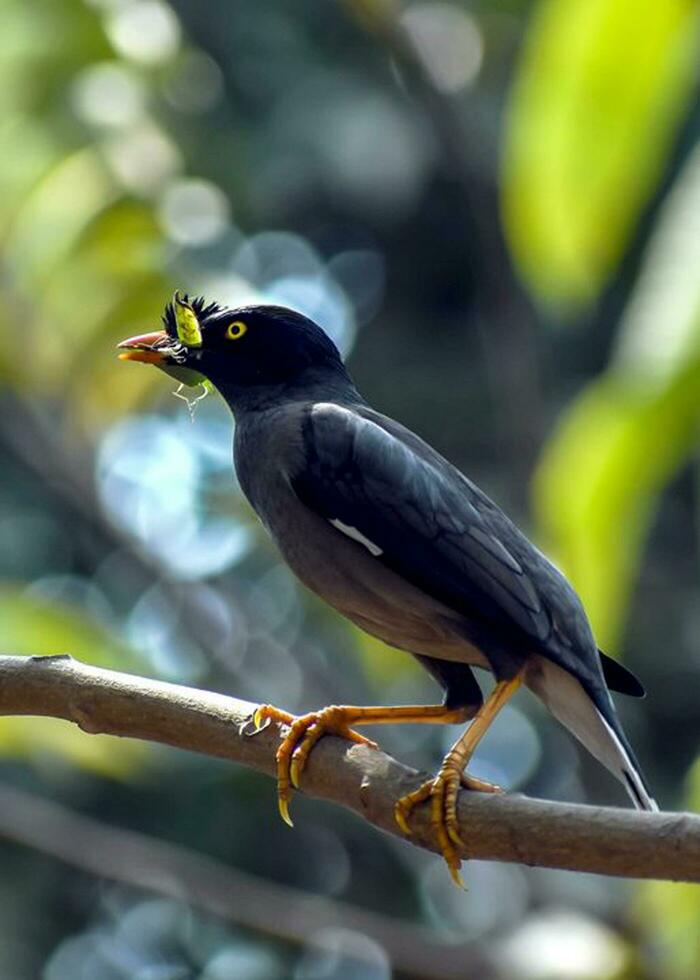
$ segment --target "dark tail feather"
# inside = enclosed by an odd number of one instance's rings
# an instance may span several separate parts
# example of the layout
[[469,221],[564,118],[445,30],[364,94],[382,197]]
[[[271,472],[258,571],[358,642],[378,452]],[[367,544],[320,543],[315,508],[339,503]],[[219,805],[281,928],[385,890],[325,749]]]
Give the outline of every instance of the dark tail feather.
[[606,684],[609,689],[632,697],[641,698],[645,697],[645,688],[633,673],[618,662],[599,650],[600,659]]

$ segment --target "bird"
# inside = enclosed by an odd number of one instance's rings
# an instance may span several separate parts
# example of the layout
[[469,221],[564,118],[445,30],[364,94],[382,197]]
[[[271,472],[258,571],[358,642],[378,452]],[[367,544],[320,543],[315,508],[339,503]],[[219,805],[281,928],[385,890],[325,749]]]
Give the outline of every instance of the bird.
[[[641,698],[645,691],[634,674],[599,650],[581,601],[563,574],[480,488],[411,430],[371,407],[356,387],[334,342],[318,324],[300,312],[270,304],[230,308],[177,292],[165,308],[162,330],[129,338],[117,345],[120,359],[154,364],[186,385],[213,384],[234,416],[234,463],[241,488],[284,559],[303,584],[364,631],[416,658],[443,690],[442,701],[433,705],[367,706],[332,705],[297,717],[272,705],[259,705],[253,719],[257,730],[274,719],[284,726],[276,761],[279,812],[290,825],[289,804],[313,747],[328,732],[371,747],[376,745],[353,727],[387,723],[468,724],[445,756],[437,773],[395,803],[395,821],[407,836],[414,807],[429,800],[431,829],[452,877],[460,885],[462,841],[456,811],[460,788],[497,793],[501,788],[469,775],[465,770],[479,742],[506,701],[523,685],[623,784],[637,809],[658,809],[619,720],[610,690]],[[496,682],[485,699],[473,668],[491,671]]]

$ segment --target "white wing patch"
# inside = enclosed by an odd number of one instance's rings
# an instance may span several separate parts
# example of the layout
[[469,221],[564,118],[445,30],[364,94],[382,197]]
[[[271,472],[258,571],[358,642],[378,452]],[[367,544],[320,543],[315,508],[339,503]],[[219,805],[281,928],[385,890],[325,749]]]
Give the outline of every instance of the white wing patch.
[[357,529],[347,525],[337,519],[330,519],[330,523],[336,528],[350,538],[365,546],[370,553],[376,557],[383,553],[382,549],[377,546]]

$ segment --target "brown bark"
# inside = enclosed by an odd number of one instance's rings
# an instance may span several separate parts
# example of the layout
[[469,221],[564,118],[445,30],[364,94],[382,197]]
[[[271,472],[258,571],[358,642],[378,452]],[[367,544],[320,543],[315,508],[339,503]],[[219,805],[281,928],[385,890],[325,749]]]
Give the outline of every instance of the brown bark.
[[[260,733],[251,734],[250,718],[257,705],[230,697],[97,668],[77,662],[69,657],[1,657],[0,662],[0,715],[41,715],[67,719],[89,734],[101,733],[148,740],[227,759],[274,776],[280,728],[272,723]],[[700,816],[687,813],[640,813],[630,810],[547,802],[516,795],[493,796],[462,791],[459,804],[460,833],[469,846],[463,856],[619,876],[700,882]],[[344,805],[381,830],[401,836],[392,816],[396,798],[415,788],[425,777],[380,751],[326,736],[312,752],[302,783],[305,793]],[[434,851],[426,806],[421,806],[412,817],[413,844]]]

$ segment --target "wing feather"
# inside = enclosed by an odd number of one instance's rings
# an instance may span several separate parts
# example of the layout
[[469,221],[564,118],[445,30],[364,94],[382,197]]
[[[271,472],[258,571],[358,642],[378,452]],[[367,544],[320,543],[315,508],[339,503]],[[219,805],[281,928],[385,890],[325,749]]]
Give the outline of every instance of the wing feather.
[[324,402],[311,407],[304,422],[304,465],[292,478],[292,486],[303,503],[327,519],[352,528],[382,551],[376,558],[441,602],[463,613],[467,619],[487,624],[490,629],[543,654],[591,685],[604,684],[597,649],[580,601],[564,577],[524,536],[488,497],[422,440],[392,420],[363,407],[356,410]]

